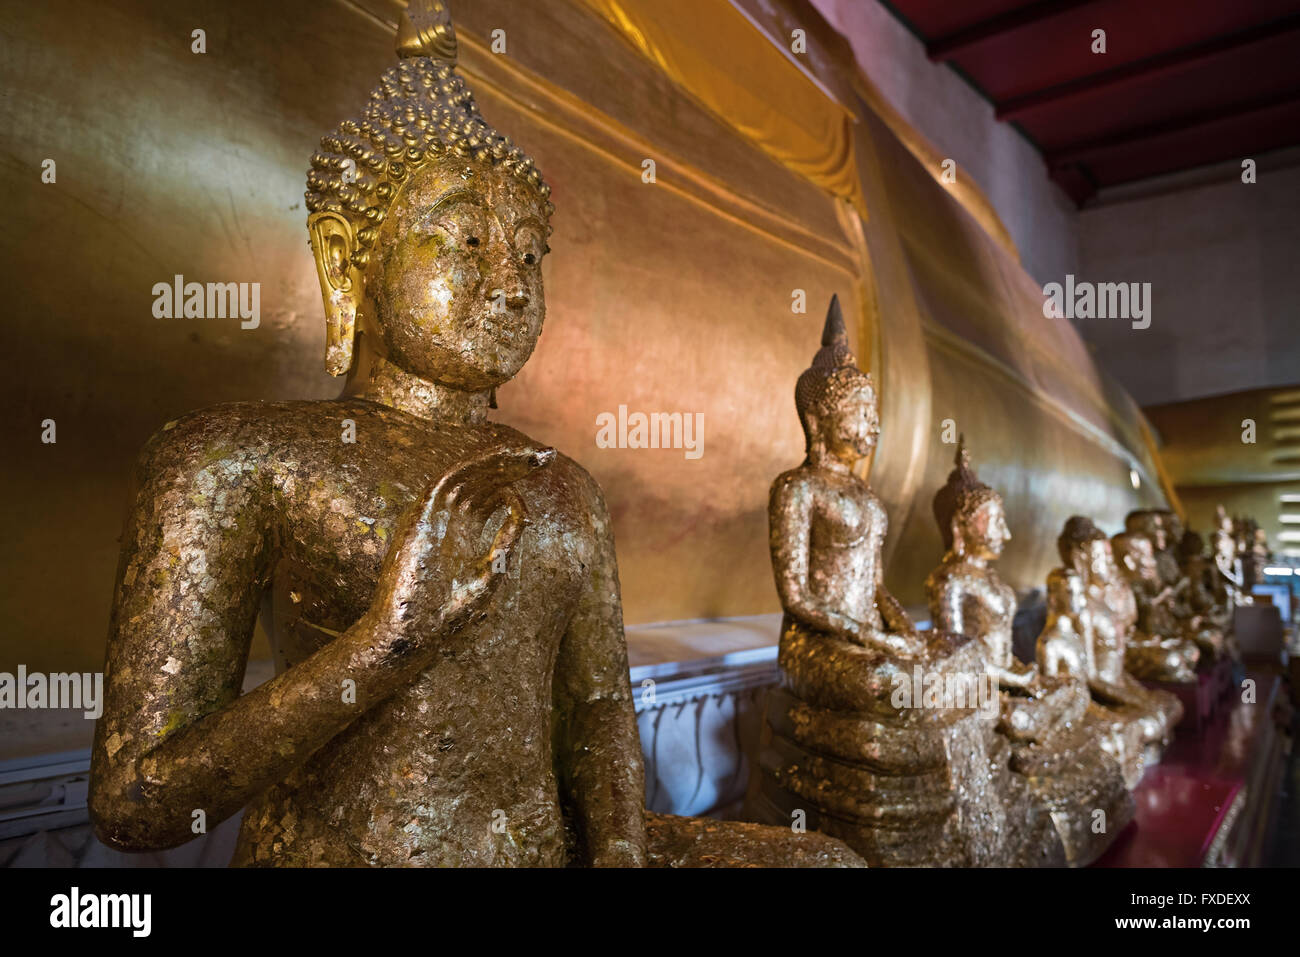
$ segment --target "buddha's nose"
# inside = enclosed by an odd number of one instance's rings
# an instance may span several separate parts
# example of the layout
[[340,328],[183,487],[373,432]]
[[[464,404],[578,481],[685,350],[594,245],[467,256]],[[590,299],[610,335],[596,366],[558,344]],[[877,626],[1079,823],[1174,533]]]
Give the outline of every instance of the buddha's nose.
[[512,277],[504,283],[489,283],[485,290],[485,298],[491,303],[503,303],[508,309],[519,310],[529,305],[530,297],[526,286],[519,277]]

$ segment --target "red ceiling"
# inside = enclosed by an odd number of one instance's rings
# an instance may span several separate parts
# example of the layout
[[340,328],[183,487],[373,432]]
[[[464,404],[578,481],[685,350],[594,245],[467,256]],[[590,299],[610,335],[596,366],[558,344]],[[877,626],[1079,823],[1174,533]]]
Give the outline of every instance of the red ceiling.
[[[1080,205],[1100,188],[1234,158],[1255,157],[1268,150],[1300,143],[1300,0],[982,0],[893,0],[884,3],[922,39],[932,60],[948,62],[994,104],[999,118],[1013,123],[1042,151],[1052,176]],[[1106,30],[1106,53],[1092,53],[1093,30]]]

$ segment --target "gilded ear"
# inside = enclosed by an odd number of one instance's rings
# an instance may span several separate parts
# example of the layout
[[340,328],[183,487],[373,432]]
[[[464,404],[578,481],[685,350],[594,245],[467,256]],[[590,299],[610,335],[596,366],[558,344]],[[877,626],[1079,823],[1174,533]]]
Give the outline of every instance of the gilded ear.
[[309,215],[308,229],[324,303],[327,335],[325,366],[330,375],[345,375],[352,367],[357,313],[363,289],[363,279],[351,260],[356,248],[355,231],[347,218],[334,211],[321,211]]

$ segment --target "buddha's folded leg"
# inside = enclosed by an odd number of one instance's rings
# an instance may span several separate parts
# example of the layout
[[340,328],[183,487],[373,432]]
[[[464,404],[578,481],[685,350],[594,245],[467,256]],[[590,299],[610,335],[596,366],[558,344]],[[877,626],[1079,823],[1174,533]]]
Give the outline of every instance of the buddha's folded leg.
[[865,867],[866,863],[846,845],[837,839],[812,831],[797,832],[791,828],[739,822],[728,822],[698,817],[687,817],[646,812],[647,864],[654,867]]

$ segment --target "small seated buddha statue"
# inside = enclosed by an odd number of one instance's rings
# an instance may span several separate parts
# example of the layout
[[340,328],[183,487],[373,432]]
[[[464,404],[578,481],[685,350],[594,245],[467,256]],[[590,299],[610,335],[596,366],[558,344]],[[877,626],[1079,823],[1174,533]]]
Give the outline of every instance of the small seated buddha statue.
[[1108,732],[1102,738],[1103,745],[1119,763],[1129,789],[1137,786],[1146,765],[1157,762],[1182,713],[1181,703],[1172,694],[1149,690],[1125,671],[1125,645],[1137,614],[1132,592],[1115,567],[1110,541],[1088,517],[1074,516],[1067,520],[1057,543],[1063,565],[1049,573],[1047,581],[1047,621],[1037,643],[1036,658],[1043,675],[1070,675],[1085,680],[1095,703],[1102,707]]
[[1189,582],[1187,601],[1193,610],[1226,636],[1231,626],[1231,613],[1229,608],[1219,603],[1215,593],[1216,569],[1214,563],[1207,558],[1204,538],[1197,532],[1188,528],[1184,533],[1178,548],[1178,558],[1182,572]]
[[1195,683],[1200,651],[1195,642],[1185,637],[1185,624],[1177,616],[1174,600],[1174,589],[1164,584],[1158,567],[1154,544],[1148,536],[1125,531],[1112,537],[1112,547],[1119,570],[1131,587],[1137,607],[1136,623],[1125,650],[1126,669],[1140,680],[1176,683]]
[[[97,836],[124,851],[168,848],[190,840],[198,811],[211,826],[244,810],[233,864],[250,866],[660,866],[863,864],[838,840],[779,828],[644,813],[644,769],[630,684],[611,522],[600,487],[577,463],[488,418],[495,388],[517,374],[537,345],[545,316],[542,271],[552,209],[548,189],[530,158],[485,122],[455,65],[456,38],[443,0],[412,0],[401,16],[398,65],[385,72],[361,116],[324,137],[307,176],[308,229],[326,312],[326,367],[348,381],[339,400],[229,404],[194,412],[166,425],[144,449],[124,537],[107,652],[105,709],[96,729],[88,800]],[[240,694],[258,610],[271,639],[277,675]]]
[[1131,513],[1125,519],[1126,533],[1144,537],[1150,541],[1156,564],[1156,576],[1147,582],[1138,598],[1148,600],[1158,607],[1155,626],[1165,630],[1146,634],[1164,639],[1176,638],[1191,642],[1200,649],[1200,659],[1210,662],[1222,651],[1224,633],[1210,619],[1195,611],[1191,602],[1191,581],[1184,572],[1177,551],[1185,530],[1180,517],[1171,510],[1145,510]]
[[[1025,777],[1032,801],[1050,815],[1057,829],[1070,866],[1085,866],[1095,860],[1133,817],[1134,804],[1116,760],[1101,746],[1106,727],[1103,714],[1092,702],[1087,682],[1071,675],[1043,676],[1035,665],[1020,663],[1012,653],[1012,629],[1017,597],[993,567],[1010,537],[1001,495],[977,479],[963,441],[959,440],[956,467],[934,497],[933,510],[947,552],[925,583],[934,628],[978,638],[985,646],[988,668],[1001,690],[1001,719],[997,728],[1012,744],[1011,768]],[[1095,828],[1097,809],[1105,812],[1106,828]]]
[[[1049,818],[1030,803],[1022,779],[1008,771],[1008,743],[994,732],[999,708],[982,643],[945,630],[920,631],[884,584],[881,551],[888,527],[885,509],[853,467],[872,452],[878,435],[877,393],[872,377],[856,368],[837,300],[831,300],[820,350],[796,384],[795,403],[806,437],[804,464],[776,478],[770,495],[770,544],[777,590],[785,611],[778,657],[781,686],[767,695],[767,736],[750,796],[750,814],[775,824],[805,814],[807,825],[844,840],[873,866],[1060,864],[1064,854]],[[935,695],[927,701],[914,700],[906,691],[923,678],[930,687],[988,688],[988,701]]]

